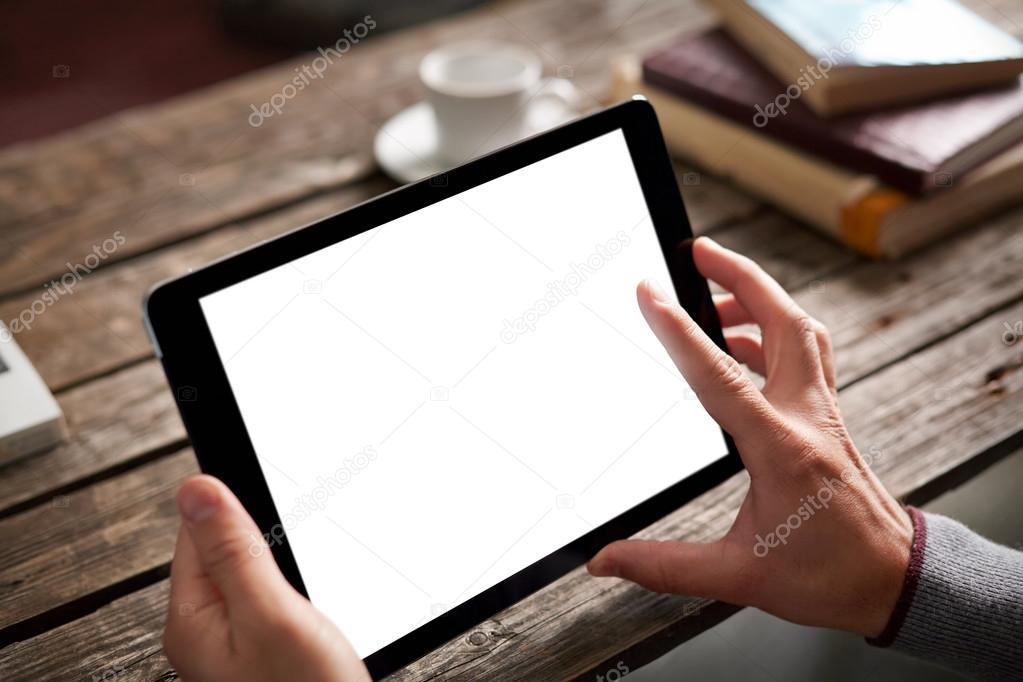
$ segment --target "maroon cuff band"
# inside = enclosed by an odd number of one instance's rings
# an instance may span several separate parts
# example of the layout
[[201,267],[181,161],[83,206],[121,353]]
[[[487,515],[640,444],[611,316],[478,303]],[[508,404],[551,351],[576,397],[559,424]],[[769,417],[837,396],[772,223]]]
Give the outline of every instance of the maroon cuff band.
[[909,609],[913,601],[919,579],[922,571],[927,537],[927,529],[925,517],[919,509],[908,505],[906,509],[910,516],[913,526],[913,537],[909,561],[904,579],[902,590],[886,626],[880,635],[875,638],[866,638],[869,644],[880,647],[888,647],[894,642],[908,614]]

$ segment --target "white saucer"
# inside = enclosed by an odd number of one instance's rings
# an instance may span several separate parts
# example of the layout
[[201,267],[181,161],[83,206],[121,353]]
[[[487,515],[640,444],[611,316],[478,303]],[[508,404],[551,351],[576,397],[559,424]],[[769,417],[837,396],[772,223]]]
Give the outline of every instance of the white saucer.
[[[374,154],[377,162],[383,171],[400,183],[410,183],[458,165],[442,159],[438,153],[434,114],[432,107],[424,101],[407,108],[387,121],[377,133],[374,144]],[[539,133],[566,122],[577,116],[577,112],[553,98],[539,98],[533,102],[527,115],[527,129],[523,137]]]

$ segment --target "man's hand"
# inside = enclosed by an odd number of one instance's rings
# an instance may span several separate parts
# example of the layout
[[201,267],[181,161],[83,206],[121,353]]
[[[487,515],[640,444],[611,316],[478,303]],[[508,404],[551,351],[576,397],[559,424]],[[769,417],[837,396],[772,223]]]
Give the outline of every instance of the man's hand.
[[[883,487],[858,452],[845,428],[837,403],[836,378],[830,338],[825,328],[805,313],[774,280],[750,260],[701,237],[694,245],[694,258],[701,273],[730,292],[716,303],[723,328],[755,323],[762,334],[726,333],[730,356],[720,350],[680,306],[669,302],[655,284],[644,281],[637,290],[643,315],[709,413],[734,438],[752,482],[732,528],[721,540],[708,544],[630,540],[609,544],[588,563],[593,576],[620,576],[652,590],[705,597],[759,608],[796,623],[844,629],[873,638],[883,631],[901,591],[912,543],[912,524],[906,511]],[[762,391],[745,375],[739,361],[767,379]]]
[[195,476],[184,483],[177,497],[182,521],[171,571],[171,596],[164,638],[165,653],[183,681],[318,680],[369,681],[368,671],[338,629],[291,586],[281,574],[256,525],[229,489],[210,476]]

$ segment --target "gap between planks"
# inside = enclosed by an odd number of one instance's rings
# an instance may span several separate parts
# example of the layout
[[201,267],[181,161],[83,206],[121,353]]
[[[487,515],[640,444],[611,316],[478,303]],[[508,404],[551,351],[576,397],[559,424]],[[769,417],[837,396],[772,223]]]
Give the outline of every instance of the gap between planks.
[[[875,375],[842,395],[850,426],[862,450],[879,443],[885,448],[910,449],[879,460],[879,472],[896,493],[918,492],[933,479],[948,475],[960,466],[969,466],[974,456],[984,457],[987,452],[1003,456],[1019,436],[1014,417],[1023,398],[1023,345],[1012,349],[1001,344],[1001,316],[997,314],[984,318],[966,332],[918,354],[922,371],[905,363]],[[658,535],[676,536],[688,528],[687,538],[696,533],[705,538],[724,528],[728,518],[721,515],[726,499],[731,510],[743,488],[736,479],[704,496],[703,511],[708,520],[694,527],[691,504],[655,525]],[[908,417],[931,424],[939,424],[933,417],[936,410],[959,415],[948,430],[924,434]],[[956,392],[947,396],[946,378],[935,370],[949,361],[962,374],[956,379]],[[669,608],[662,616],[670,621],[666,627],[677,621],[668,605],[660,604],[659,609]],[[932,472],[919,472],[920,464],[930,458],[934,467]],[[1023,317],[1023,304],[1013,308],[1012,315]],[[879,403],[878,396],[896,396],[888,403]],[[516,636],[526,636],[530,628],[513,631]],[[159,562],[148,570],[157,570],[166,562]],[[926,379],[915,382],[918,370]],[[979,423],[984,418],[996,428]],[[137,504],[150,505],[146,498]],[[584,602],[598,597],[592,594]],[[902,389],[911,384],[914,390]]]

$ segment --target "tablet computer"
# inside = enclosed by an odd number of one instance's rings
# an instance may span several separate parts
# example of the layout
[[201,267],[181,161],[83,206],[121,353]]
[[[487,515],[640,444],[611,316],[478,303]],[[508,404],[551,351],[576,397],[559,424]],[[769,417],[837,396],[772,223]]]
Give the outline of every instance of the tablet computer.
[[255,518],[287,579],[340,627],[375,677],[389,674],[583,563],[606,543],[635,533],[742,468],[733,444],[701,406],[645,323],[635,299],[636,284],[647,277],[671,284],[677,299],[723,349],[725,344],[707,284],[691,261],[692,234],[653,110],[644,100],[626,102],[390,193],[155,287],[145,302],[146,321],[202,470],[225,481]]

